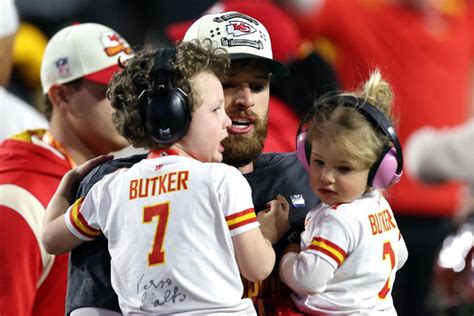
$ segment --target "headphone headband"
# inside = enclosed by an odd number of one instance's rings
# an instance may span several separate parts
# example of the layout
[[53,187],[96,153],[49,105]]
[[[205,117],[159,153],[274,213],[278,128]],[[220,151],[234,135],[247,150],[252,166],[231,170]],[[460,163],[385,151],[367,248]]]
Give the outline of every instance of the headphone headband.
[[[365,117],[376,128],[389,138],[393,146],[389,145],[385,146],[370,169],[368,179],[368,184],[376,188],[387,188],[391,185],[399,181],[403,171],[403,157],[401,145],[395,130],[387,117],[376,107],[366,100],[355,96],[347,95],[335,95],[333,94],[318,102],[322,107],[329,106],[351,106]],[[308,123],[318,109],[314,106],[312,110],[301,123],[298,129],[296,141],[296,153],[299,160],[306,169],[309,170],[311,147],[311,142],[307,139],[308,129]]]
[[158,144],[168,146],[180,140],[187,133],[191,119],[191,114],[186,93],[180,89],[171,87],[171,81],[174,75],[170,63],[175,57],[176,49],[172,48],[160,48],[155,51],[153,68],[150,73],[150,78],[152,81],[152,91],[144,91],[140,94],[139,99],[142,107],[142,115],[146,128],[154,141]]
[[154,58],[153,71],[154,72],[164,69],[167,70],[171,70],[170,63],[170,62],[174,60],[176,52],[176,48],[161,48],[156,51]]
[[156,51],[154,58],[153,70],[150,75],[151,75],[153,82],[153,87],[154,93],[159,93],[166,90],[170,88],[170,82],[172,74],[170,62],[175,58],[176,49],[172,48],[161,48]]
[[333,104],[349,104],[353,106],[362,114],[376,127],[386,135],[391,141],[397,153],[396,157],[398,162],[396,171],[398,175],[402,172],[403,168],[403,157],[401,144],[392,124],[380,110],[365,99],[354,97],[356,96],[342,95],[344,96],[333,97],[334,101],[328,99],[328,103]]

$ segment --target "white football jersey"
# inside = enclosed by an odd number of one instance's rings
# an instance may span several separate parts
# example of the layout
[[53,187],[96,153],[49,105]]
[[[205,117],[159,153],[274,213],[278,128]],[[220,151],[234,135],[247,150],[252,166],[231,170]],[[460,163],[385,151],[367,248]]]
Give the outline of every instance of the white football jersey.
[[357,315],[396,315],[391,295],[392,287],[400,259],[402,265],[407,258],[406,248],[389,204],[377,191],[373,191],[350,203],[346,203],[331,207],[323,204],[309,212],[306,217],[305,230],[302,234],[301,251],[308,254],[312,253],[328,262],[335,269],[333,275],[321,292],[311,295],[293,294],[293,299],[300,310],[310,312],[320,312],[332,314]]
[[112,285],[119,298],[120,306],[124,314],[174,314],[187,313],[208,315],[213,314],[234,313],[254,316],[255,310],[250,299],[242,299],[243,289],[233,247],[232,237],[258,227],[253,207],[250,188],[247,181],[236,168],[217,163],[203,163],[193,159],[176,155],[170,155],[141,161],[129,169],[119,170],[96,183],[88,194],[70,207],[65,216],[67,226],[74,235],[84,240],[90,240],[102,232],[108,238],[112,272]]

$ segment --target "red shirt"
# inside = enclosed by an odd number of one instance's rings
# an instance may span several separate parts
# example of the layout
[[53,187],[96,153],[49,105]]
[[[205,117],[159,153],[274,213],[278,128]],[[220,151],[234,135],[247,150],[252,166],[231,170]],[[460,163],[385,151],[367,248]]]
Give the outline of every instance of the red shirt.
[[45,209],[49,201],[56,189],[62,177],[71,167],[67,159],[62,158],[50,150],[32,143],[33,133],[40,139],[45,131],[36,131],[22,134],[21,140],[5,140],[0,146],[0,315],[30,316],[63,316],[65,312],[65,302],[68,255],[50,256],[40,246],[40,231]]
[[263,152],[291,152],[295,151],[295,140],[297,131],[299,124],[299,120],[297,116],[287,104],[275,97],[271,96],[270,95],[269,108],[268,129]]

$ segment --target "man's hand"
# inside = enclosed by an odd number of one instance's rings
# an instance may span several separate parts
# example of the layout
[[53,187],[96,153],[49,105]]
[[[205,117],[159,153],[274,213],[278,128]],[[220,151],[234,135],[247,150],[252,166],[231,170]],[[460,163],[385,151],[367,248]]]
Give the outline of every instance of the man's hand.
[[260,224],[260,228],[264,237],[270,241],[273,245],[278,242],[289,229],[288,215],[289,211],[289,205],[286,199],[282,195],[278,195],[277,198],[267,203],[267,208],[261,211],[257,215],[257,219]]

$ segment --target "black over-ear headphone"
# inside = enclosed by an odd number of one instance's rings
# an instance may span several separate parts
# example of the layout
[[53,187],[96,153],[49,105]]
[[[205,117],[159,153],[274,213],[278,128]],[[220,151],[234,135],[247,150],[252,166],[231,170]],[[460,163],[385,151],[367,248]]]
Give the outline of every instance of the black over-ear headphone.
[[[390,122],[380,110],[363,99],[352,96],[333,96],[321,102],[330,105],[342,105],[354,107],[372,123],[377,128],[385,134],[392,142],[393,146],[386,146],[370,169],[368,180],[368,185],[375,188],[384,189],[399,181],[403,170],[403,157],[401,145],[395,130]],[[310,162],[309,158],[311,153],[311,144],[307,137],[307,124],[311,117],[311,113],[300,125],[297,135],[296,142],[296,151],[298,158],[304,167],[308,170]]]
[[186,93],[178,88],[173,88],[169,85],[173,74],[170,68],[170,62],[175,56],[176,50],[172,48],[161,48],[156,51],[155,55],[153,68],[150,74],[153,86],[151,91],[143,91],[138,99],[142,107],[143,119],[147,130],[155,142],[161,145],[170,145],[178,141],[185,136],[188,130],[191,119],[191,114],[187,99]]

